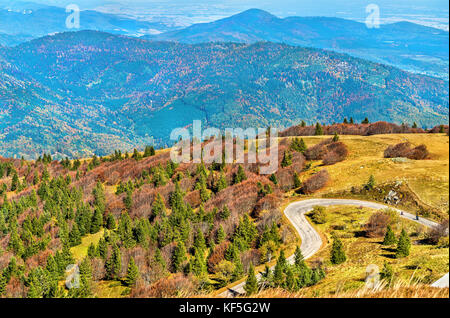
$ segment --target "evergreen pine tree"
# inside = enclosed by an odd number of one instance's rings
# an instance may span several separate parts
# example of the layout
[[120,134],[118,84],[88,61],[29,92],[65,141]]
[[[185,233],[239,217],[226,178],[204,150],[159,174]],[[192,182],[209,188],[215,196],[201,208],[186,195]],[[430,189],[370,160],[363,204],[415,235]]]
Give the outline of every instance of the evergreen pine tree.
[[335,133],[332,140],[334,142],[338,142],[339,140],[339,136],[336,131]]
[[299,246],[297,246],[294,256],[294,264],[296,268],[299,268],[305,265],[304,257]]
[[345,262],[347,258],[346,257],[343,245],[339,238],[335,237],[333,242],[330,259],[332,264],[333,264],[337,265]]
[[399,258],[405,257],[409,256],[411,244],[409,236],[405,230],[403,229],[399,238],[398,241],[396,253],[396,257]]
[[139,276],[139,270],[135,262],[133,257],[130,257],[129,263],[128,264],[127,273],[125,281],[127,286],[131,287],[135,285]]
[[294,188],[300,188],[302,184],[302,183],[297,172],[294,172],[293,178],[294,180]]
[[245,291],[247,296],[253,295],[253,294],[257,293],[258,289],[258,284],[253,264],[251,264],[249,270],[248,275],[244,288]]
[[394,233],[390,225],[388,225],[387,228],[385,236],[382,244],[386,246],[392,245],[397,243],[397,241]]
[[320,136],[324,134],[322,126],[320,125],[321,124],[317,122],[316,125],[315,130],[315,134],[316,136]]
[[275,185],[279,184],[278,183],[278,182],[277,178],[275,174],[271,174],[273,175],[270,175],[269,180]]
[[362,124],[369,124],[369,121],[367,117],[365,117],[365,118],[362,122]]
[[175,272],[181,272],[183,268],[183,263],[185,262],[186,258],[186,250],[184,244],[179,242],[175,248],[173,253],[172,262],[173,268]]
[[289,166],[292,165],[292,154],[290,152],[286,152],[285,150],[284,155],[284,156],[281,163],[281,167],[283,167],[284,168]]
[[242,165],[239,165],[238,170],[234,177],[234,184],[238,184],[247,179],[247,177],[243,168]]

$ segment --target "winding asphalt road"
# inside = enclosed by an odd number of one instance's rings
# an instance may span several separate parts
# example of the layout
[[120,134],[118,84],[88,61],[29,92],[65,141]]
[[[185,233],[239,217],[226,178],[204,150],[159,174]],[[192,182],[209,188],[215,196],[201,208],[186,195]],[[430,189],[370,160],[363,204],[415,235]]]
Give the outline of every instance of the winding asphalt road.
[[[439,224],[423,218],[416,219],[416,216],[407,212],[382,204],[366,201],[343,199],[308,199],[310,200],[299,201],[291,204],[283,211],[286,216],[300,235],[302,243],[300,248],[305,259],[309,258],[319,251],[322,245],[322,240],[320,236],[307,220],[305,214],[309,213],[315,206],[332,206],[341,205],[362,207],[375,209],[379,210],[389,208],[398,212],[402,218],[408,219],[415,222],[431,228]],[[244,288],[245,282],[237,285],[229,289],[220,295],[223,297],[234,297],[245,293]],[[431,285],[434,287],[449,287],[449,275],[448,273],[443,277]],[[294,263],[294,256],[288,257],[288,262]],[[256,278],[260,279],[261,275],[259,273]]]

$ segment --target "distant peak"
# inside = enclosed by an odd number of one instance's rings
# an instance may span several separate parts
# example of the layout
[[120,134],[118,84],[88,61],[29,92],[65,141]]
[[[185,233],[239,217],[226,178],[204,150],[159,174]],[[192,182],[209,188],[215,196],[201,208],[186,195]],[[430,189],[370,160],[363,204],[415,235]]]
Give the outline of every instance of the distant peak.
[[270,19],[277,19],[277,17],[266,11],[260,9],[254,8],[252,8],[244,11],[231,17],[232,18],[237,18],[235,17],[244,18],[249,18],[265,19],[263,18]]

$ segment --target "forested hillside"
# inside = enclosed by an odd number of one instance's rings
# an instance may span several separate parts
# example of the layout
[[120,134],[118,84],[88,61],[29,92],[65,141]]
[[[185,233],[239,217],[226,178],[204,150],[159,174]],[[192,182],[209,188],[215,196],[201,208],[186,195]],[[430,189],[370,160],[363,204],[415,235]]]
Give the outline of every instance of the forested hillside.
[[208,126],[219,127],[288,127],[306,118],[311,123],[319,122],[330,123],[352,116],[358,122],[369,116],[372,120],[384,120],[430,127],[448,122],[448,82],[434,78],[410,74],[398,69],[327,51],[271,43],[241,44],[212,43],[193,45],[159,42],[152,42],[92,31],[83,31],[53,35],[32,41],[13,48],[0,48],[0,155],[33,158],[42,153],[50,153],[59,159],[68,156],[72,158],[109,154],[116,148],[131,150],[139,145],[148,144],[155,138],[155,145],[166,145],[172,128],[189,126],[194,119],[200,119]]

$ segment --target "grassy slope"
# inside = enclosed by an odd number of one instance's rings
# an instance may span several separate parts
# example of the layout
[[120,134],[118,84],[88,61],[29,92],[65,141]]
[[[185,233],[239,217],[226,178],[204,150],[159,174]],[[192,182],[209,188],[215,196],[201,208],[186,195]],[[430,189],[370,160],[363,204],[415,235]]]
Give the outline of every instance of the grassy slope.
[[[366,182],[372,173],[377,181],[382,183],[401,180],[407,183],[414,192],[426,203],[443,211],[448,212],[449,174],[449,137],[443,134],[393,134],[389,135],[361,136],[340,136],[340,140],[344,142],[349,148],[349,155],[346,160],[335,165],[326,167],[331,177],[331,183],[319,193],[332,192],[349,189],[353,186],[359,186]],[[428,160],[407,160],[401,163],[394,162],[390,159],[383,158],[383,153],[387,146],[405,141],[409,141],[414,145],[426,144],[432,158]],[[307,145],[311,146],[331,136],[303,137]]]
[[[397,277],[401,280],[419,279],[423,283],[428,284],[438,279],[449,270],[449,248],[439,248],[429,245],[417,244],[427,229],[408,220],[399,219],[394,226],[397,237],[403,227],[412,235],[412,246],[410,256],[400,259],[394,257],[395,246],[387,247],[380,244],[383,238],[367,238],[357,235],[362,230],[361,226],[365,224],[374,210],[343,206],[345,207],[331,207],[327,209],[328,220],[325,224],[316,225],[317,230],[325,235],[329,244],[324,244],[325,247],[308,262],[323,261],[328,271],[327,278],[316,286],[305,289],[304,294],[310,297],[314,296],[329,297],[336,294],[358,289],[364,286],[365,273],[368,265],[373,264],[377,265],[381,270],[385,261],[391,264]],[[329,258],[332,240],[330,235],[333,231],[340,237],[345,247],[348,260],[343,264],[335,266],[329,263]],[[344,225],[346,230],[333,230],[335,225]]]

